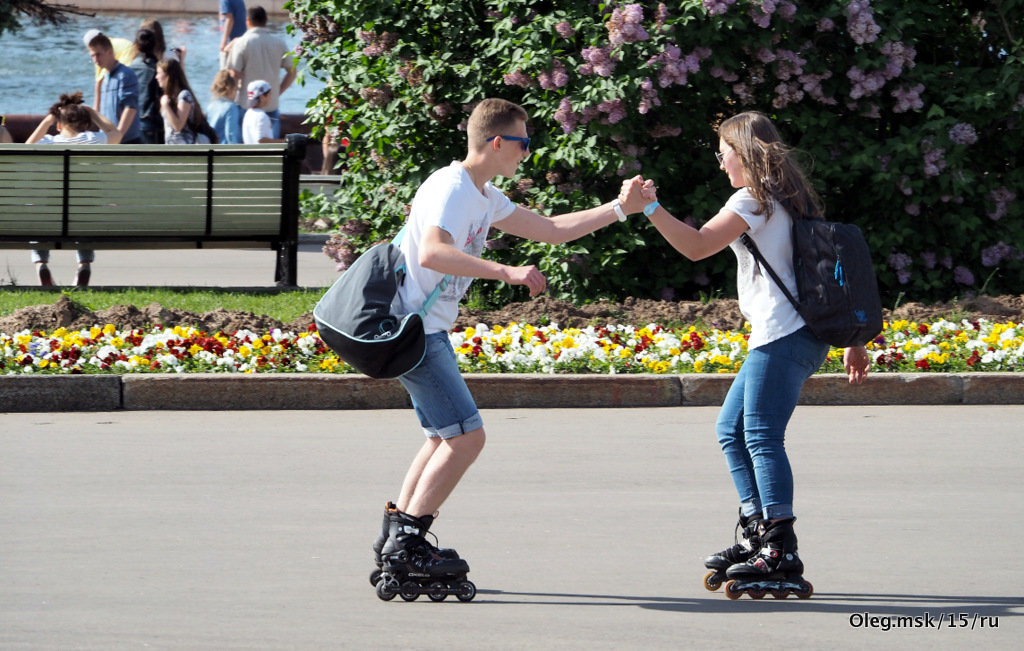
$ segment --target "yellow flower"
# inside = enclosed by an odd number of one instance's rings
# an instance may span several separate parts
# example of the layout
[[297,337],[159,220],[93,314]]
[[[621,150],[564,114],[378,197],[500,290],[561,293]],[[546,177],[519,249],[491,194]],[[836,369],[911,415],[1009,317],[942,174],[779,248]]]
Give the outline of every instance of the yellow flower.
[[108,323],[104,326],[102,330],[103,334],[108,336],[114,334],[116,331],[116,326]]
[[697,373],[701,373],[706,363],[702,360],[698,360],[694,362],[694,371]]

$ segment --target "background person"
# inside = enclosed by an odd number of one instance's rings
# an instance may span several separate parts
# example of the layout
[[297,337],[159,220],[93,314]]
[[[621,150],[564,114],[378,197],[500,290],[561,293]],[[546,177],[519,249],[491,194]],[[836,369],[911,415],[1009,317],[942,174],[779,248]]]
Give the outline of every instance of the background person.
[[206,116],[209,123],[218,135],[218,142],[222,144],[243,144],[243,139],[241,127],[242,119],[242,110],[234,101],[237,90],[237,82],[228,70],[221,70],[216,74],[210,89],[212,98],[206,109]]
[[157,64],[160,58],[156,55],[156,36],[154,30],[142,28],[138,31],[135,38],[134,45],[137,55],[128,65],[136,75],[139,85],[139,116],[143,143],[150,144],[164,144],[164,127],[160,109],[162,90],[156,79]]
[[[64,94],[49,110],[47,114],[25,142],[29,144],[117,144],[121,139],[121,133],[113,123],[94,109],[84,104],[81,91],[70,95]],[[78,264],[76,276],[76,286],[83,287],[88,286],[91,273],[91,264],[95,259],[94,250],[80,249],[76,252]],[[53,286],[54,282],[48,266],[50,250],[32,250],[31,257],[36,266],[41,286]],[[101,128],[99,132],[90,130],[94,122]],[[51,136],[48,132],[52,127],[56,127],[58,133]]]
[[247,94],[250,108],[244,113],[242,128],[243,140],[245,144],[254,144],[278,142],[283,142],[284,139],[273,137],[271,121],[264,109],[269,103],[271,91],[271,85],[263,80],[255,80],[248,85]]
[[221,69],[225,66],[230,43],[245,34],[247,28],[246,23],[246,8],[244,0],[219,0],[219,15],[221,34],[219,49],[219,57]]
[[213,140],[207,135],[211,130],[194,96],[180,63],[174,58],[166,58],[157,63],[156,79],[163,92],[161,99],[161,112],[165,126],[164,138],[165,144],[209,144]]
[[[719,141],[716,157],[735,191],[722,209],[699,230],[686,225],[657,203],[654,185],[646,181],[643,192],[651,202],[644,210],[651,222],[672,246],[690,260],[701,260],[730,246],[738,261],[737,284],[740,310],[751,325],[747,357],[731,385],[716,422],[716,432],[740,500],[740,524],[749,545],[739,544],[706,558],[706,567],[717,571],[724,569],[728,578],[742,581],[774,578],[801,580],[804,567],[797,553],[797,539],[794,531],[793,476],[784,443],[786,429],[806,379],[820,367],[831,347],[815,337],[774,280],[763,271],[739,238],[747,233],[793,294],[797,293],[792,261],[792,219],[820,217],[823,213],[822,202],[767,115],[747,111],[724,121],[718,129]],[[870,359],[864,346],[846,348],[843,361],[852,384],[865,380]],[[625,183],[641,184],[639,176]]]
[[[253,81],[264,80],[271,85],[270,95],[263,109],[270,119],[272,126],[272,138],[280,138],[280,122],[279,97],[292,83],[296,76],[295,62],[286,43],[267,29],[267,13],[261,5],[248,8],[246,21],[248,28],[245,34],[233,42],[225,65],[240,82],[236,103],[247,109],[248,101],[246,90]],[[280,70],[285,70],[282,78]]]
[[139,103],[139,91],[137,78],[132,70],[117,60],[109,38],[97,30],[92,30],[96,32],[88,43],[88,50],[93,61],[104,69],[105,73],[98,92],[94,108],[117,126],[122,135],[122,144],[137,144],[142,142],[141,133],[141,124],[138,113]]

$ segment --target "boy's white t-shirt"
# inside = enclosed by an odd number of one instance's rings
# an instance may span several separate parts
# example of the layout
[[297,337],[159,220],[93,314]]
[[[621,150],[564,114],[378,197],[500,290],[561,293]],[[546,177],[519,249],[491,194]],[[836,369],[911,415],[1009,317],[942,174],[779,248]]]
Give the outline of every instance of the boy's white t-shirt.
[[271,121],[269,117],[263,110],[254,108],[246,111],[244,115],[242,127],[244,144],[259,144],[262,138],[273,139],[273,133]]
[[[752,327],[747,349],[759,347],[792,333],[804,326],[805,322],[767,271],[766,272],[738,238],[730,246],[738,259],[737,284],[740,310]],[[767,262],[782,280],[795,298],[797,292],[792,260],[792,218],[780,203],[773,201],[773,215],[767,220],[764,214],[756,214],[758,203],[748,189],[742,188],[733,194],[724,207],[740,216],[749,226],[748,234],[755,243]]]
[[[479,258],[492,223],[505,218],[515,210],[516,206],[507,196],[488,181],[482,195],[460,162],[456,161],[447,167],[435,171],[419,188],[413,200],[405,232],[400,247],[405,257],[407,268],[407,278],[398,291],[406,313],[420,310],[427,297],[444,277],[442,273],[420,266],[418,260],[419,244],[428,226],[438,226],[451,235],[456,249]],[[448,286],[432,307],[423,321],[426,334],[450,330],[458,315],[458,304],[474,278],[454,276]]]

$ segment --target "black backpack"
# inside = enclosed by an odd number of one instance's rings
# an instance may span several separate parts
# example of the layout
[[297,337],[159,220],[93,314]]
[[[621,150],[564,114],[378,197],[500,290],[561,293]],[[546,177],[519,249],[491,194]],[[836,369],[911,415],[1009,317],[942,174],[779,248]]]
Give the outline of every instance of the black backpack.
[[425,337],[422,319],[447,286],[452,276],[445,276],[417,312],[404,314],[398,308],[397,292],[406,277],[404,256],[397,245],[404,233],[404,229],[394,241],[377,244],[360,256],[324,294],[313,310],[314,320],[322,340],[344,361],[359,371],[373,378],[394,378],[409,372],[419,365],[425,355]]
[[759,263],[764,267],[817,337],[837,348],[862,345],[874,338],[882,329],[882,307],[868,245],[859,228],[853,224],[831,222],[816,218],[793,218],[793,264],[799,300],[793,297],[776,273],[766,261],[751,238],[745,233],[740,239]]

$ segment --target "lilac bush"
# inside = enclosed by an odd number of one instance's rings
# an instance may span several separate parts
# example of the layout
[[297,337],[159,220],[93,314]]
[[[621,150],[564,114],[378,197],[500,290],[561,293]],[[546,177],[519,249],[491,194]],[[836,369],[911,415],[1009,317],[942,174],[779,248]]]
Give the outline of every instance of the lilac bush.
[[[883,294],[929,300],[972,291],[1019,292],[1024,283],[1024,149],[1020,146],[1024,99],[1024,0],[908,2],[904,0],[683,0],[675,3],[586,0],[331,0],[293,0],[288,7],[304,37],[303,52],[311,73],[328,81],[326,90],[310,105],[309,118],[318,131],[345,128],[344,182],[337,196],[339,222],[355,217],[369,225],[357,233],[340,231],[330,250],[339,259],[399,230],[415,188],[432,170],[462,155],[467,114],[481,97],[502,96],[524,105],[531,115],[532,154],[515,179],[498,180],[513,199],[547,213],[587,207],[613,198],[623,178],[638,172],[657,181],[660,200],[678,216],[700,223],[713,216],[731,191],[714,158],[714,125],[728,115],[751,108],[769,113],[812,169],[832,219],[859,223],[872,246]],[[734,264],[726,255],[691,264],[677,255],[641,217],[562,247],[507,242],[496,232],[488,254],[506,263],[538,263],[555,295],[580,301],[627,296],[697,298],[711,287],[730,295]],[[523,297],[506,286],[491,282],[480,287],[499,301]]]

